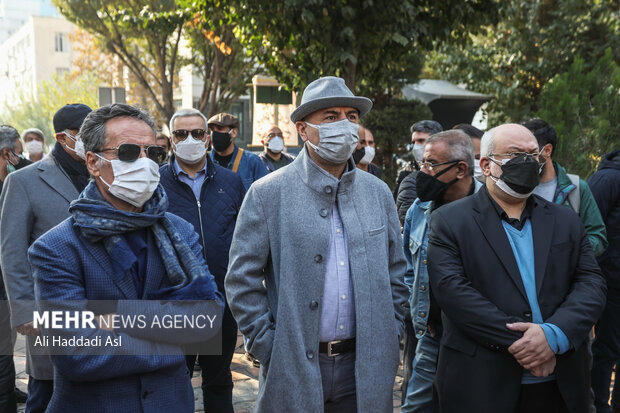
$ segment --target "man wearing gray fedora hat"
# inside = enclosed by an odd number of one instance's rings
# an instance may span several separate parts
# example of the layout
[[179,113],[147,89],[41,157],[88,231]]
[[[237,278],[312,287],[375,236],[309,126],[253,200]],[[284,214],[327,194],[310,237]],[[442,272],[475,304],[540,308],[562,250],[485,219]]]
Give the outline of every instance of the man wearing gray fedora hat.
[[353,95],[341,78],[323,77],[309,84],[305,90],[300,105],[290,116],[306,145],[294,161],[254,183],[247,193],[239,214],[230,252],[230,262],[225,282],[230,307],[247,342],[248,351],[260,361],[259,392],[255,412],[389,412],[393,410],[392,389],[399,361],[399,337],[403,329],[403,306],[408,295],[403,280],[406,268],[401,244],[400,227],[392,196],[386,184],[371,175],[357,169],[351,155],[358,142],[359,119],[372,108],[370,99]]

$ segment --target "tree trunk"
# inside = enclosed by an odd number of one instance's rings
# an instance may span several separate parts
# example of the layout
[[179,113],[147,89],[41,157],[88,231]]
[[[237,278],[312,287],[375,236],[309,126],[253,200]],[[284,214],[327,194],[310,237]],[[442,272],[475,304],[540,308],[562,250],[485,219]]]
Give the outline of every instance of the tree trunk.
[[356,70],[356,65],[349,60],[347,60],[343,71],[342,76],[345,81],[346,86],[355,94]]

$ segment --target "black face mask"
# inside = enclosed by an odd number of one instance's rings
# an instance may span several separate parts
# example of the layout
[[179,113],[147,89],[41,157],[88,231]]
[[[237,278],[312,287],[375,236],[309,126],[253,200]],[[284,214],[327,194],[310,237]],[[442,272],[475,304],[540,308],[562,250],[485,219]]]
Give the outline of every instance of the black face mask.
[[443,197],[448,188],[458,180],[458,177],[449,182],[443,182],[437,179],[440,176],[458,164],[459,161],[454,161],[454,163],[436,175],[432,176],[423,172],[419,172],[416,177],[416,188],[418,197],[422,202],[431,201],[443,201]]
[[365,154],[365,147],[361,147],[361,148],[354,151],[352,155],[355,164],[358,164],[364,156]]
[[29,165],[33,163],[33,162],[20,156],[19,157],[19,162],[15,165],[15,169],[18,170]]
[[211,142],[216,152],[222,152],[228,148],[231,142],[231,137],[229,133],[225,133],[213,131],[211,134]]
[[540,182],[539,172],[541,167],[540,163],[531,156],[523,154],[508,161],[508,162],[501,166],[502,174],[499,178],[508,185],[511,189],[520,194],[530,194]]

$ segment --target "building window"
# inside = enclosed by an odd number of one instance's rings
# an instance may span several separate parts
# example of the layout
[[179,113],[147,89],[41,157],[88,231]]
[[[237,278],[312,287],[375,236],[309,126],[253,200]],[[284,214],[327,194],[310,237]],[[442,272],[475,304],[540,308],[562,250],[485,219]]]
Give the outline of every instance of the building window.
[[63,33],[56,33],[55,38],[55,51],[58,52],[67,52],[68,50],[68,39],[67,34]]
[[61,77],[64,75],[69,73],[69,68],[61,67],[57,67],[56,70],[57,75]]

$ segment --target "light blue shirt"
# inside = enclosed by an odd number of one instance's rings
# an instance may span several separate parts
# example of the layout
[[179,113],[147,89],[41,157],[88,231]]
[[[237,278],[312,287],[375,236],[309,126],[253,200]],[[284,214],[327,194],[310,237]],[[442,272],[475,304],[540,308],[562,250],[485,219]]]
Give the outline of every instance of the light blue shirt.
[[195,195],[196,199],[200,199],[200,194],[202,186],[206,177],[207,169],[207,161],[202,170],[197,171],[194,178],[193,178],[182,169],[175,158],[173,161],[173,166],[176,173],[180,181],[185,183],[189,185]]
[[[502,224],[508,237],[512,250],[518,266],[528,300],[530,305],[533,322],[538,324],[542,327],[549,345],[555,354],[561,354],[565,352],[570,348],[570,344],[566,336],[559,327],[550,323],[544,323],[537,298],[535,275],[534,253],[531,222],[528,218],[521,231],[518,230],[506,222],[502,220]],[[524,370],[524,375],[521,383],[529,384],[555,380],[555,376],[553,375],[546,377],[535,377],[528,370]]]
[[554,202],[554,198],[557,186],[557,177],[545,183],[541,183],[534,189],[533,193],[541,197],[550,202]]
[[337,202],[333,208],[331,216],[331,231],[330,240],[326,263],[326,269],[324,285],[323,302],[321,309],[321,314],[319,336],[319,341],[324,342],[347,339],[355,337],[355,306],[349,266],[349,258],[346,234],[338,211]]

